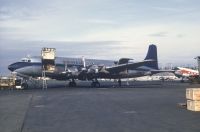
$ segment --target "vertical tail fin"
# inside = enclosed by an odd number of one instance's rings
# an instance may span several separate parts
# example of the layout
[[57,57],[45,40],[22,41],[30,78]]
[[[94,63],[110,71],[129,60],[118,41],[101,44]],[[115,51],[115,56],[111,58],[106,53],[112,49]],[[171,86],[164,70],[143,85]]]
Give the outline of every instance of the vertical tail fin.
[[157,49],[156,45],[152,44],[148,46],[150,47],[149,48],[146,56],[144,60],[148,60],[149,59],[156,60],[153,62],[149,62],[146,64],[144,65],[150,67],[154,69],[158,69],[158,64],[157,53]]

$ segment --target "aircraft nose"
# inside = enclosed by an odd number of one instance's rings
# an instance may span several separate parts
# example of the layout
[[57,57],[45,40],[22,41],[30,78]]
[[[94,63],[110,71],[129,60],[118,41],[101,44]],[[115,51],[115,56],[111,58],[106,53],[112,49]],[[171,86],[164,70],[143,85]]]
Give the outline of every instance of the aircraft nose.
[[14,71],[14,67],[13,64],[12,64],[8,66],[8,68],[10,71]]

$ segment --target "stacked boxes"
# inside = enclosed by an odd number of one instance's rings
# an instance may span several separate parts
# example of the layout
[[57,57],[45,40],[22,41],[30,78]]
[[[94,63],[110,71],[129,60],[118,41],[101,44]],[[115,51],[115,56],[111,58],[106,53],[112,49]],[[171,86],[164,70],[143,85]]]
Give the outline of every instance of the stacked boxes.
[[187,88],[186,91],[187,107],[187,109],[193,111],[200,111],[200,88]]
[[0,77],[0,88],[13,88],[15,85],[15,80],[16,78],[12,76],[8,76],[10,77]]

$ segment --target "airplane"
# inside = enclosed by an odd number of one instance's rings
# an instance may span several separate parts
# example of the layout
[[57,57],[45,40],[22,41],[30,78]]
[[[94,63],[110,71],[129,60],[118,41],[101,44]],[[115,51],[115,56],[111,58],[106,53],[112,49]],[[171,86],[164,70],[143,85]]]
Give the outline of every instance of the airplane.
[[176,74],[174,75],[180,78],[182,78],[181,82],[184,82],[184,80],[182,79],[186,78],[190,80],[190,79],[199,77],[199,71],[198,70],[194,70],[189,68],[179,67],[177,67],[177,69],[174,74]]
[[[132,78],[151,75],[154,74],[161,72],[167,72],[162,70],[158,70],[157,48],[156,45],[152,44],[149,47],[147,54],[144,60],[139,62],[132,62],[133,59],[127,58],[122,58],[117,61],[109,60],[86,59],[84,57],[80,58],[76,58],[58,57],[55,58],[55,68],[54,72],[49,72],[46,73],[46,77],[47,77],[58,80],[70,80],[69,85],[69,87],[75,87],[76,85],[75,79],[82,80],[90,80],[92,81],[91,85],[92,87],[96,87],[96,86],[100,87],[100,82],[99,84],[98,79],[118,79],[119,86],[121,86],[121,79],[126,78]],[[42,77],[42,65],[41,56],[33,56],[35,57],[30,57],[21,59],[21,61],[13,63],[8,66],[8,69],[13,72],[17,73],[17,76],[26,77],[31,77],[35,78],[38,77]],[[26,88],[29,85],[25,84],[24,84]]]

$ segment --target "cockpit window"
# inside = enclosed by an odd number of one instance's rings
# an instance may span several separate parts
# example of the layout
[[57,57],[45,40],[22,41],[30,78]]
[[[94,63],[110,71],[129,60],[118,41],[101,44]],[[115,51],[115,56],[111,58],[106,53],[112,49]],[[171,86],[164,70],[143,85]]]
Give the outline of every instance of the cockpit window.
[[22,58],[21,61],[24,62],[31,62],[31,60],[27,58]]

